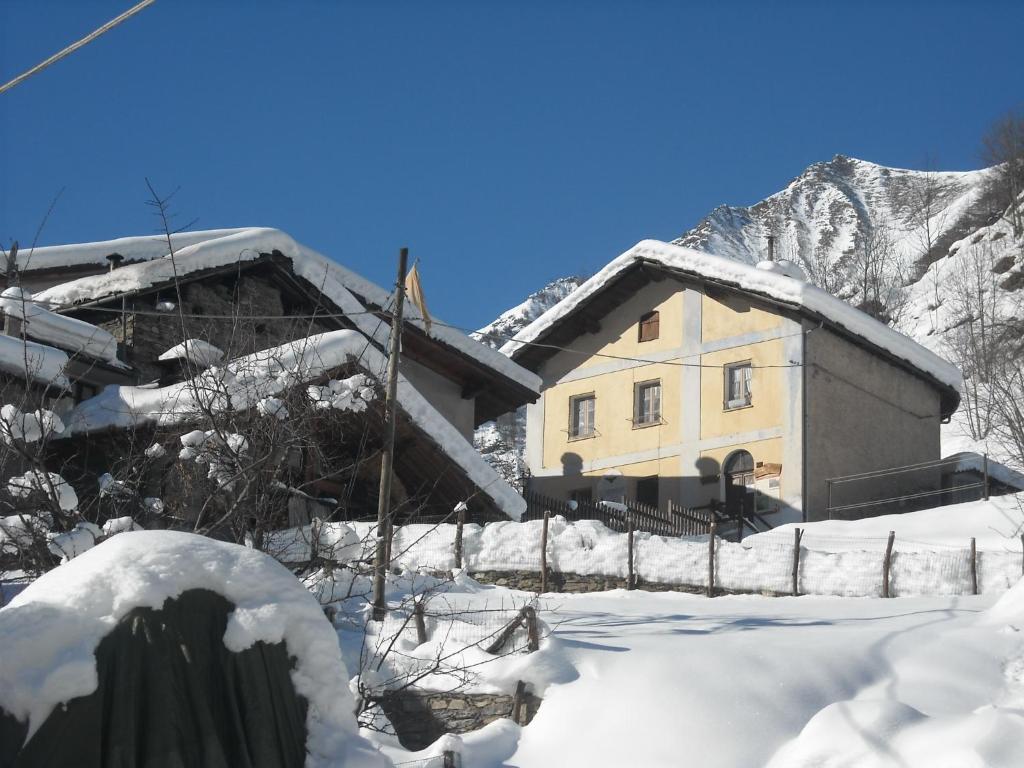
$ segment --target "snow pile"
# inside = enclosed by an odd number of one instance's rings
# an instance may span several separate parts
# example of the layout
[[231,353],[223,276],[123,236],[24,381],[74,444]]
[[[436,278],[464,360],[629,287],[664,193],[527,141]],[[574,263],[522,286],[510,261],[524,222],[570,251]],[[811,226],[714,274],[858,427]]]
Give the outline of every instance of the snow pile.
[[805,727],[796,741],[782,750],[769,764],[769,768],[816,768],[820,766],[856,766],[860,768],[898,768],[905,766],[927,768],[979,766],[1011,768],[1018,765],[1024,745],[1024,716],[1017,710],[988,707],[971,714],[929,717],[917,709],[897,701],[868,699],[845,701],[830,705],[814,716]]
[[107,519],[102,528],[102,535],[107,537],[124,532],[138,530],[143,530],[143,527],[137,523],[129,516]]
[[44,511],[39,514],[24,513],[0,517],[0,554],[14,555],[31,546],[42,537],[48,534],[53,519]]
[[0,612],[0,708],[29,723],[30,736],[58,704],[93,692],[98,685],[94,649],[124,615],[136,607],[160,608],[164,602],[194,588],[216,591],[235,605],[223,641],[230,651],[239,652],[258,642],[283,643],[297,662],[291,676],[297,692],[308,700],[307,766],[383,766],[387,762],[358,736],[353,716],[354,703],[336,638],[315,600],[290,573],[271,558],[253,550],[189,534],[165,531],[120,534],[39,578]]
[[15,405],[7,404],[0,408],[0,440],[8,444],[15,440],[20,440],[29,444],[63,432],[65,426],[59,417],[51,411],[42,409],[27,413],[22,413]]
[[962,380],[960,371],[950,363],[906,336],[888,327],[843,301],[804,281],[775,271],[767,271],[736,260],[653,240],[644,240],[615,259],[570,295],[546,312],[500,349],[511,357],[527,344],[540,340],[559,321],[570,314],[584,301],[597,293],[622,273],[638,264],[651,262],[694,277],[728,285],[769,298],[785,305],[802,308],[834,325],[844,329],[926,373],[948,387],[959,390]]
[[746,543],[755,546],[768,542],[784,545],[792,543],[795,527],[804,530],[802,543],[809,548],[837,551],[844,549],[884,550],[889,532],[894,530],[899,551],[915,549],[936,550],[952,548],[961,549],[969,547],[970,539],[974,536],[978,550],[1004,552],[1010,549],[1019,551],[1020,534],[1024,532],[1024,494],[993,497],[986,501],[974,501],[899,514],[893,514],[848,521],[838,520],[784,524],[767,532],[746,537]]
[[[221,367],[210,368],[188,381],[162,387],[107,386],[99,395],[79,404],[68,417],[68,434],[86,433],[118,427],[129,428],[148,423],[164,425],[200,420],[207,411],[242,410],[255,407],[260,400],[288,391],[296,384],[313,379],[349,363],[355,363],[373,376],[383,375],[387,358],[358,331],[340,330],[312,336],[237,359]],[[502,480],[447,419],[440,414],[400,372],[397,393],[399,406],[416,426],[432,439],[509,518],[518,519],[527,506],[523,498]],[[332,408],[337,404],[351,408],[364,408],[371,378],[350,378],[329,386]],[[318,388],[325,401],[329,394]]]
[[70,385],[65,373],[69,360],[66,353],[52,347],[5,335],[0,334],[0,370],[19,378],[27,378],[32,382],[51,386],[61,389],[68,389]]
[[193,365],[201,367],[209,367],[221,363],[224,359],[225,353],[214,345],[199,339],[187,339],[164,352],[158,357],[158,361],[167,361],[181,359],[186,360]]
[[95,546],[96,542],[103,534],[100,528],[94,524],[86,521],[78,521],[70,531],[59,533],[51,533],[48,537],[48,548],[51,553],[60,558],[62,562],[67,562]]
[[23,499],[28,497],[34,493],[41,494],[56,501],[61,510],[70,511],[77,509],[78,505],[78,497],[73,487],[60,474],[39,470],[29,470],[22,475],[11,477],[7,482],[7,491],[14,497]]
[[261,416],[268,417],[272,417],[282,421],[288,418],[289,412],[286,404],[282,399],[275,397],[267,397],[258,401],[257,406],[257,410]]
[[0,293],[0,309],[4,314],[24,320],[26,335],[43,342],[121,367],[126,367],[117,357],[117,342],[110,333],[86,322],[58,314],[36,303],[31,293],[13,285]]
[[307,388],[307,394],[318,408],[333,408],[339,410],[355,412],[361,412],[365,410],[368,403],[376,399],[376,392],[372,385],[372,380],[364,374],[356,374],[345,379],[337,380],[330,380],[326,386],[311,386]]
[[310,562],[314,549],[318,557],[338,563],[348,563],[361,559],[365,554],[363,545],[357,532],[348,524],[340,522],[318,522],[317,524],[279,530],[266,534],[263,549],[284,564],[297,564]]

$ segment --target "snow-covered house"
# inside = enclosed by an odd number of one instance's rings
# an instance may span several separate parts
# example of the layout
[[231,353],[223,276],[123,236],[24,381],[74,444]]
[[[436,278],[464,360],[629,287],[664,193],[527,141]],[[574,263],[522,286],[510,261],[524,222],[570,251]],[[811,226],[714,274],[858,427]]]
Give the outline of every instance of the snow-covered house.
[[[656,241],[643,241],[617,258],[508,342],[502,351],[543,378],[543,397],[528,408],[526,458],[534,491],[560,498],[624,500],[695,507],[715,503],[766,515],[773,522],[827,517],[830,478],[940,459],[939,427],[959,406],[960,371],[910,339],[808,283],[797,266],[787,262],[762,262],[756,266]],[[875,494],[890,481],[883,477],[873,482]]]
[[[338,442],[337,456],[348,455],[340,444],[359,434],[361,451],[369,451],[380,431],[380,405],[352,407],[352,390],[343,383],[364,376],[369,401],[383,374],[389,328],[389,292],[277,230],[249,228],[172,235],[173,254],[165,237],[142,237],[35,249],[20,275],[22,283],[37,288],[36,301],[64,321],[95,325],[121,355],[128,378],[81,402],[67,418],[68,435],[92,447],[86,463],[98,474],[113,445],[127,451],[126,441],[140,445],[139,430],[187,432],[197,411],[196,392],[214,381],[231,408],[284,417],[287,395],[310,385],[345,411],[350,429],[330,439]],[[397,492],[413,495],[422,488],[431,508],[451,510],[453,503],[470,498],[470,511],[483,517],[518,517],[525,505],[521,497],[498,477],[469,444],[475,426],[537,398],[540,379],[492,349],[437,321],[428,327],[414,307],[406,306],[399,385],[399,439],[396,458]],[[376,490],[369,468],[380,460],[355,462],[365,469],[361,484],[325,476],[306,488],[337,502],[343,490],[351,495],[355,486]],[[75,279],[59,281],[63,269]],[[306,475],[328,469],[306,467]]]
[[0,311],[3,331],[0,337],[0,371],[4,402],[22,405],[22,400],[34,407],[61,401],[65,407],[95,394],[107,384],[131,381],[131,368],[119,359],[117,342],[110,333],[92,324],[51,311],[45,302],[40,302],[27,290],[18,286],[9,286],[0,293]]

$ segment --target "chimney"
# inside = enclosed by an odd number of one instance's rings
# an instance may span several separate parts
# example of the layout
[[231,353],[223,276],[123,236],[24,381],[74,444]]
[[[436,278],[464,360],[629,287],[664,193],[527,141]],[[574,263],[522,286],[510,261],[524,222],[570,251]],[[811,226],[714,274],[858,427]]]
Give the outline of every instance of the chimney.
[[110,271],[113,271],[119,267],[121,262],[124,261],[124,257],[122,255],[115,253],[109,254],[106,258],[110,263]]
[[775,261],[775,239],[774,235],[770,234],[767,237],[768,250],[768,254],[767,259],[773,262]]

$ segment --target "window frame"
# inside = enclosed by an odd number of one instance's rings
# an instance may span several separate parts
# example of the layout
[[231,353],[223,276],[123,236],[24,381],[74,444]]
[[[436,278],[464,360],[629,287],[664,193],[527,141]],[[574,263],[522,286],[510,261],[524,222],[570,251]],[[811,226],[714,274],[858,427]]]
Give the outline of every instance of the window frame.
[[[570,396],[569,401],[568,418],[569,422],[568,427],[568,441],[574,441],[588,439],[595,437],[597,433],[596,426],[596,396],[594,392],[588,392]],[[590,431],[586,433],[577,433],[574,431],[577,425],[576,412],[576,408],[577,404],[588,400],[593,402],[590,427]]]
[[[633,410],[633,417],[632,421],[634,429],[645,428],[662,424],[663,420],[662,383],[660,378],[641,381],[634,384]],[[652,419],[646,421],[642,420],[642,394],[645,390],[656,386],[658,391],[657,400],[657,410]]]
[[[727,411],[737,410],[753,406],[753,369],[752,360],[739,361],[725,365],[723,369],[724,380],[723,403],[723,409]],[[730,399],[732,379],[732,371],[744,368],[750,372],[746,377],[746,398],[736,398]]]
[[[638,343],[644,343],[659,339],[660,335],[660,312],[657,310],[653,310],[641,315],[638,325]],[[645,329],[649,330],[654,329],[653,335],[645,336]]]

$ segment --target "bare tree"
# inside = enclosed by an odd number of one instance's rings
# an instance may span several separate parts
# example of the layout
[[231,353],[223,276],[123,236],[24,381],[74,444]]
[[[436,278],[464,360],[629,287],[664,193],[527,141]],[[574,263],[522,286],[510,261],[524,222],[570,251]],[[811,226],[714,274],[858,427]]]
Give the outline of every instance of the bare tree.
[[990,190],[1011,226],[1014,235],[1020,237],[1024,232],[1024,215],[1021,197],[1024,192],[1024,115],[1016,111],[1011,111],[993,123],[982,139],[982,160],[992,167],[992,173]]
[[982,441],[991,435],[996,417],[991,387],[1003,345],[996,275],[992,272],[993,260],[991,248],[987,246],[970,246],[957,256],[955,268],[949,274],[950,297],[954,326],[947,338],[951,356],[963,373],[964,381],[962,392],[964,412],[971,438]]
[[849,276],[855,288],[858,308],[880,321],[890,325],[898,325],[907,306],[908,300],[905,269],[900,255],[896,252],[892,235],[887,226],[875,223],[858,243],[849,264]]

